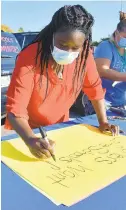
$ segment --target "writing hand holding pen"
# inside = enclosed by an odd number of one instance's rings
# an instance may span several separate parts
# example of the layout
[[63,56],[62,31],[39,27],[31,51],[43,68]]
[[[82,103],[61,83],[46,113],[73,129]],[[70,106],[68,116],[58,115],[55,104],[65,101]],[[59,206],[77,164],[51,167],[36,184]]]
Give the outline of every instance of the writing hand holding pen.
[[44,159],[52,157],[55,162],[56,160],[54,153],[54,150],[55,142],[47,138],[47,136],[44,132],[44,135],[42,132],[44,131],[41,129],[40,128],[38,129],[42,131],[40,132],[42,137],[30,138],[29,139],[27,142],[27,147],[28,145],[29,149],[31,152],[35,157]]

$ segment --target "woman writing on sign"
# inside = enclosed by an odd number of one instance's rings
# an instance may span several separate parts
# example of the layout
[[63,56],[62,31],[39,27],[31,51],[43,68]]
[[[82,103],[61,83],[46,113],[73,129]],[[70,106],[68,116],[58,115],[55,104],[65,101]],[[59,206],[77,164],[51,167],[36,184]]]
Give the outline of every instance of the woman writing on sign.
[[106,88],[106,93],[105,98],[107,103],[109,107],[115,107],[126,110],[125,105],[126,107],[126,19],[124,19],[119,22],[116,29],[109,40],[101,42],[97,48],[95,52],[95,59],[97,67],[99,73],[102,78],[102,82],[103,88]]
[[91,34],[91,30],[94,20],[92,16],[80,5],[76,5],[74,6],[65,6],[58,10],[54,15],[51,22],[41,31],[32,44],[22,50],[17,59],[16,66],[13,74],[12,79],[7,95],[7,118],[5,127],[9,129],[13,128],[22,138],[34,155],[38,157],[50,157],[50,153],[54,153],[53,148],[54,144],[50,139],[48,143],[41,138],[37,138],[31,128],[36,128],[40,126],[44,126],[69,120],[69,110],[82,89],[87,94],[93,105],[98,117],[100,131],[109,130],[115,134],[118,134],[118,127],[113,125],[108,124],[104,103],[104,93],[101,85],[101,81],[98,74],[93,57],[90,50]]

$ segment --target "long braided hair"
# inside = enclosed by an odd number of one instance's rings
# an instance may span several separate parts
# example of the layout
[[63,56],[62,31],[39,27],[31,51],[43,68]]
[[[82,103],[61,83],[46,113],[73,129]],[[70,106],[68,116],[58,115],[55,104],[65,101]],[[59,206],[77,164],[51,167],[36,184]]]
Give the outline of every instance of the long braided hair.
[[73,30],[78,30],[84,33],[85,37],[86,37],[81,54],[80,55],[80,60],[79,71],[77,71],[78,63],[78,58],[76,59],[76,63],[74,73],[73,82],[73,86],[74,88],[74,84],[75,78],[79,79],[79,74],[81,74],[82,78],[84,73],[86,62],[88,56],[91,40],[92,42],[92,33],[91,29],[93,25],[94,21],[94,20],[93,16],[84,9],[81,5],[77,5],[71,6],[66,5],[58,10],[53,16],[51,22],[42,30],[31,44],[38,42],[38,47],[36,57],[36,65],[39,58],[40,59],[39,61],[41,69],[41,75],[43,75],[45,69],[46,71],[47,81],[47,85],[46,94],[47,96],[48,86],[48,65],[50,56],[53,49],[53,36],[56,32],[69,29],[69,28]]

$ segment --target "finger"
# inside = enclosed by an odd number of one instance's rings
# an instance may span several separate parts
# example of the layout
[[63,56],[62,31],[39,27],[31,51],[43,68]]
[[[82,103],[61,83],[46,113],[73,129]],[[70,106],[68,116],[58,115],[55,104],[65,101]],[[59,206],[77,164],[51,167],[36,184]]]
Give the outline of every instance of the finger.
[[117,135],[121,134],[120,133],[120,128],[121,127],[117,126]]
[[45,158],[50,158],[51,157],[51,153],[47,150],[43,148],[41,148],[41,153],[42,153],[47,157]]
[[45,140],[41,140],[41,142],[42,146],[41,144],[42,148],[43,148],[47,150],[52,154],[54,154],[54,149],[52,145],[50,145],[50,139],[49,141]]
[[119,126],[113,125],[111,125],[111,129],[112,129],[115,135],[119,135]]
[[51,146],[51,151],[50,149],[51,154],[54,154],[55,152],[55,145],[56,145],[55,141],[49,140],[49,142]]
[[46,159],[47,157],[42,150],[38,149],[37,151],[36,149],[36,152],[39,156],[39,158]]
[[31,152],[35,157],[41,159],[39,158],[44,159],[46,159],[47,158],[44,153],[41,153],[41,151],[33,149],[30,149]]
[[37,155],[39,159],[47,159],[47,156],[44,156],[46,155],[40,152],[36,152],[36,157]]
[[54,145],[55,144],[51,145],[50,145],[48,149],[50,153],[54,155],[55,154]]
[[48,150],[49,146],[49,141],[45,139],[46,140],[40,139],[40,148],[43,148]]
[[113,136],[115,136],[115,131],[113,127],[111,127],[113,126],[108,124],[105,130],[108,131],[110,131]]
[[40,153],[40,158],[43,159],[47,159],[47,156],[43,153],[40,152],[39,155]]
[[99,128],[102,133],[109,131],[111,132],[111,128],[109,124],[107,123],[103,125],[99,125],[101,126]]
[[49,141],[49,142],[51,146],[55,146],[56,143],[54,142],[56,141],[50,140]]
[[35,150],[31,149],[30,148],[31,153],[37,158],[40,158],[40,153]]

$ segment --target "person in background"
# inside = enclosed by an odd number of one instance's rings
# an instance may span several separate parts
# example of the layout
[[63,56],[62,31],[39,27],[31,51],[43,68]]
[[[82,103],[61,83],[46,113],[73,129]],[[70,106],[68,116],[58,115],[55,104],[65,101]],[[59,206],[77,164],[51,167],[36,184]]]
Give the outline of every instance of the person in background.
[[[59,9],[53,16],[51,21],[38,35],[32,44],[31,44],[21,51],[17,59],[15,68],[12,77],[11,83],[8,90],[7,97],[7,117],[5,125],[5,128],[9,129],[13,129],[19,134],[31,151],[36,157],[43,158],[50,157],[50,153],[54,154],[54,143],[49,139],[49,143],[44,139],[36,137],[32,129],[57,123],[63,122],[69,120],[69,110],[82,89],[88,96],[91,101],[96,112],[99,123],[99,129],[103,132],[108,130],[115,135],[119,133],[119,127],[115,125],[110,125],[107,120],[106,111],[104,101],[104,92],[101,84],[101,80],[97,71],[94,59],[90,49],[92,33],[91,33],[94,20],[91,14],[86,11],[81,5],[75,5],[73,6],[65,6]],[[72,139],[70,139],[70,140],[72,144]]]
[[102,79],[102,84],[103,88],[106,88],[106,93],[105,97],[107,106],[112,109],[118,108],[121,109],[126,110],[126,19],[122,19],[118,24],[116,29],[109,40],[104,41],[100,43],[98,47],[96,49],[94,55],[96,64],[99,74]]

